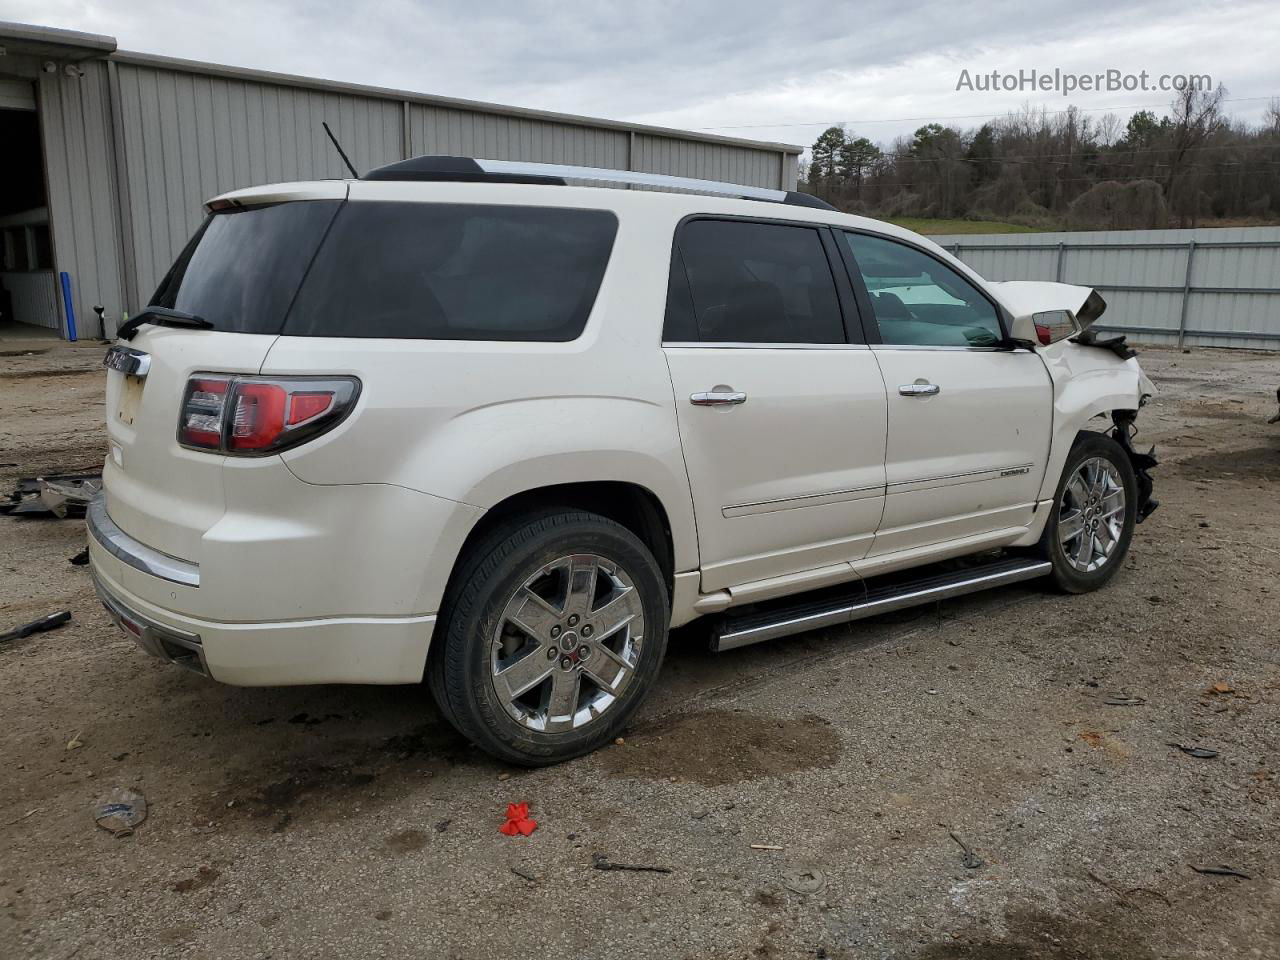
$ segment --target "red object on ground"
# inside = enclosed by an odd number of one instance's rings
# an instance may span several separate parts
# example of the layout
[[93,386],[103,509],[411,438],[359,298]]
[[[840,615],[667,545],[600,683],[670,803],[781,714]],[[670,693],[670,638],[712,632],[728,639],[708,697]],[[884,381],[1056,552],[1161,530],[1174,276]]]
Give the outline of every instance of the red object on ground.
[[508,836],[514,836],[518,835],[529,836],[537,827],[537,822],[528,817],[529,807],[527,803],[510,803],[506,812],[506,820],[500,828],[500,832]]

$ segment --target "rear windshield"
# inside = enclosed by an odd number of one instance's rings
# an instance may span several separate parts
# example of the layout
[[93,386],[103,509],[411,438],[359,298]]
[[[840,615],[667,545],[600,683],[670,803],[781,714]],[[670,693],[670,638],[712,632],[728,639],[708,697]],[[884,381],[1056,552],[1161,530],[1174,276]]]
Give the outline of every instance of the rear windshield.
[[568,341],[580,336],[598,291],[616,233],[617,219],[607,211],[512,206],[342,201],[298,201],[211,215],[187,245],[150,302],[200,316],[220,331],[308,336],[527,341]]
[[515,206],[353,201],[346,203],[338,214],[285,323],[285,335],[515,341],[569,341],[581,335],[608,262],[617,226],[615,215],[606,211]]
[[231,332],[280,334],[291,302],[326,231],[342,201],[334,200],[284,203],[210,215],[184,249],[151,300],[151,305],[172,308],[202,317],[219,330]]

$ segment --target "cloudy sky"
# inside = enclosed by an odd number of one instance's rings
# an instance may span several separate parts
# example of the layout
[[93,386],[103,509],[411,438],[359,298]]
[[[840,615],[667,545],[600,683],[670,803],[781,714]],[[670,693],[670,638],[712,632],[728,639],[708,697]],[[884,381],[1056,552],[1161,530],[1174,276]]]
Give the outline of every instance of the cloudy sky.
[[1125,117],[1137,106],[1167,104],[1172,95],[1160,91],[1051,93],[956,90],[960,75],[1038,69],[1092,74],[1110,69],[1136,74],[1207,74],[1228,88],[1228,111],[1243,119],[1260,118],[1269,97],[1280,96],[1280,2],[1049,2],[1037,11],[1025,2],[970,4],[869,0],[857,4],[832,0],[686,0],[467,2],[460,0],[225,0],[216,4],[167,0],[0,0],[0,18],[112,35],[126,49],[445,95],[807,145],[823,128],[837,121],[884,144],[932,119],[967,127],[1020,106],[1111,108]]

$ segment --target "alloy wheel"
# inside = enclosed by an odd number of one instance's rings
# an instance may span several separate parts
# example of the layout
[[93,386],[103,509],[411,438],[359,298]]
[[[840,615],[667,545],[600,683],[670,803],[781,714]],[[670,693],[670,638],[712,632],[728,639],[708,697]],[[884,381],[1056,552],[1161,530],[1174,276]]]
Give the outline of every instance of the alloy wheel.
[[1081,572],[1093,572],[1104,566],[1110,559],[1118,546],[1125,524],[1126,499],[1123,481],[1117,467],[1104,457],[1093,457],[1082,462],[1076,469],[1063,491],[1059,509],[1058,528],[1059,544],[1065,558],[1072,567]]
[[634,679],[644,640],[643,604],[632,579],[618,563],[594,554],[578,554],[556,558],[529,577],[508,599],[490,642],[491,676],[495,691],[508,714],[526,728],[543,733],[560,733],[579,729],[607,711]]

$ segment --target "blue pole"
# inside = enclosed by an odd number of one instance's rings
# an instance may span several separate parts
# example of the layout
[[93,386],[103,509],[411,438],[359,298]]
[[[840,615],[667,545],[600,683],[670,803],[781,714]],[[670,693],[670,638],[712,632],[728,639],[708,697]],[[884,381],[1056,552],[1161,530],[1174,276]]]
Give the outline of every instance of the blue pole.
[[73,342],[77,340],[76,322],[73,305],[70,276],[64,270],[60,275],[65,310],[67,321],[67,327],[68,339]]

